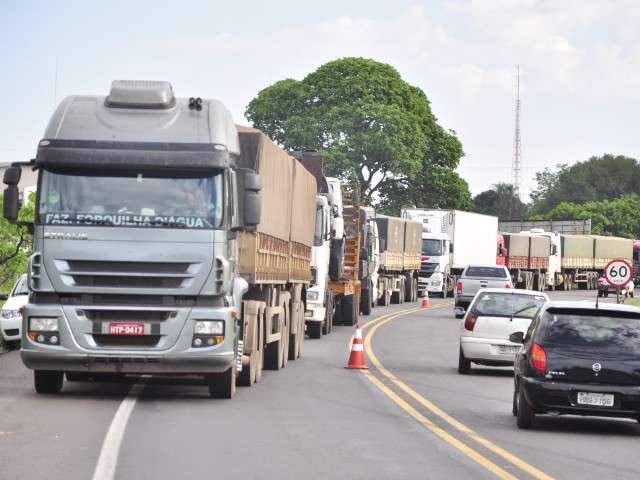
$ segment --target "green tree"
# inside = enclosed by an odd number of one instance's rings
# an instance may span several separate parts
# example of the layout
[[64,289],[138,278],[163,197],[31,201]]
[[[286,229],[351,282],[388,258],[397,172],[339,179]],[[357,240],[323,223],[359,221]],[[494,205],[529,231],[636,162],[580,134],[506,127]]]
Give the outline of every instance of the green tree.
[[501,183],[496,183],[491,190],[484,191],[474,197],[474,211],[480,213],[497,216],[501,221],[514,220],[521,220],[525,218],[527,211],[527,206],[517,197],[513,184]]
[[[324,64],[300,81],[289,79],[280,81],[262,90],[249,104],[245,113],[247,119],[286,149],[297,150],[308,148],[323,150],[328,175],[359,181],[365,202],[389,203],[384,196],[394,191],[393,187],[411,189],[415,182],[424,181],[423,177],[431,175],[434,166],[453,171],[463,154],[462,146],[454,133],[439,126],[424,92],[402,80],[398,72],[390,65],[363,58],[344,58]],[[453,187],[465,188],[466,184],[457,180]]]
[[537,214],[543,214],[550,211],[563,202],[576,203],[583,203],[592,201],[613,200],[627,194],[635,193],[640,195],[640,165],[635,159],[619,155],[606,154],[600,157],[592,157],[586,161],[577,163],[569,167],[565,165],[560,165],[557,171],[546,169],[536,175],[538,186],[531,196],[533,201],[533,212]]
[[[32,235],[28,232],[26,227],[9,223],[3,216],[0,216],[0,291],[8,294],[18,276],[27,271],[28,263],[28,259],[31,253],[33,244]],[[35,196],[33,193],[20,211],[19,216],[20,220],[33,222],[34,218]],[[0,211],[2,208],[2,196],[0,196]]]
[[533,216],[532,220],[590,219],[592,220],[592,230],[594,234],[619,236],[630,238],[640,238],[640,200],[640,196],[636,194],[629,194],[614,200],[590,201],[582,204],[567,202],[562,202],[547,213]]

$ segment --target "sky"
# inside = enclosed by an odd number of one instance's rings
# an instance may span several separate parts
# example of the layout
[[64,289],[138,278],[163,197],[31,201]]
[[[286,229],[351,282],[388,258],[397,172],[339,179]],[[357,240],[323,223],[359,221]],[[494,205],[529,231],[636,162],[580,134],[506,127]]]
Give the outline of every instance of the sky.
[[454,0],[432,1],[324,0],[320,2],[280,1],[115,1],[103,2],[0,1],[0,125],[0,163],[31,159],[55,105],[67,95],[82,94],[106,95],[113,79],[170,80],[178,96],[222,99],[238,123],[247,123],[243,113],[249,101],[262,89],[283,78],[301,79],[323,63],[346,56],[367,57],[393,65],[406,81],[424,90],[442,127],[455,130],[466,152],[458,170],[475,195],[499,182],[510,182],[513,151],[516,64],[521,66],[522,191],[525,195],[535,188],[535,172],[562,163],[571,164],[605,152],[640,158],[640,138],[637,119],[640,107],[640,3],[636,0]]

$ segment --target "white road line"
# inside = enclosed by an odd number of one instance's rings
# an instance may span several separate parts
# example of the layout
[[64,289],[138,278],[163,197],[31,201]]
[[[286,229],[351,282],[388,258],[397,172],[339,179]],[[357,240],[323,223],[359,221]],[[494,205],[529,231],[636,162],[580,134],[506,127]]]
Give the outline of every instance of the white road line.
[[[144,383],[137,383],[132,386],[127,395],[122,401],[116,413],[113,418],[102,446],[97,464],[94,471],[93,480],[114,480],[120,448],[125,433],[129,418],[135,406],[138,397],[145,387]],[[142,382],[146,381],[143,377]]]

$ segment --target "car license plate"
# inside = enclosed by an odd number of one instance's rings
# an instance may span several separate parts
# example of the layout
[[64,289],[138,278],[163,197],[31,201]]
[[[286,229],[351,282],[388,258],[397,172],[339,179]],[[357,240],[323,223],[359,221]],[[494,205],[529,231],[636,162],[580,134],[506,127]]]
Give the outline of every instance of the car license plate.
[[109,335],[144,335],[144,323],[109,323]]
[[499,345],[498,347],[499,353],[504,354],[514,354],[518,352],[520,348],[520,346],[505,345]]
[[595,406],[614,407],[614,395],[612,394],[593,393],[583,392],[578,392],[577,397],[577,403],[581,405],[590,405]]

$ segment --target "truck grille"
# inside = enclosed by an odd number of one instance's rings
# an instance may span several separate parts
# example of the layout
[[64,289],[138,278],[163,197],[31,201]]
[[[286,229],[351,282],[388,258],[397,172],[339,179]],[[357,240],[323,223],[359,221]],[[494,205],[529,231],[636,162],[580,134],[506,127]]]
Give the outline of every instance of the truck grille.
[[184,283],[195,276],[200,264],[194,264],[183,262],[139,262],[117,261],[69,260],[57,260],[56,264],[61,274],[71,278],[75,286],[82,287],[99,287],[149,289],[172,289],[184,287]]
[[101,347],[139,348],[152,347],[156,346],[160,340],[161,335],[118,335],[98,334],[94,334],[93,338],[97,345]]
[[82,312],[86,318],[94,322],[152,322],[165,321],[171,316],[175,316],[177,312],[168,310],[117,310],[83,309]]

